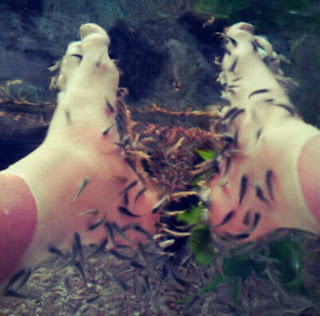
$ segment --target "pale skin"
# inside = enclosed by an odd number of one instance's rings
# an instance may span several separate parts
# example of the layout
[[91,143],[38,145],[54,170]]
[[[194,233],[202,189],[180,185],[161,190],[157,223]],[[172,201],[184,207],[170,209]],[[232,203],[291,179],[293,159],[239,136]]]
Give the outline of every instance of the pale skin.
[[[237,139],[236,151],[230,155],[230,167],[225,175],[226,159],[221,166],[222,173],[220,177],[216,177],[211,184],[211,222],[215,225],[219,224],[232,209],[235,215],[229,222],[215,230],[221,233],[241,234],[248,231],[250,235],[245,241],[256,239],[277,228],[295,228],[309,231],[316,234],[320,232],[320,131],[314,127],[303,122],[297,114],[288,97],[275,78],[275,73],[279,65],[277,60],[268,65],[263,61],[259,50],[264,49],[266,56],[273,56],[272,47],[266,40],[259,37],[255,39],[253,26],[246,23],[238,23],[227,30],[225,35],[229,38],[227,46],[229,53],[225,55],[222,63],[223,73],[222,77],[230,90],[227,95],[230,105],[224,109],[225,113],[234,107],[242,111],[229,126],[228,132],[236,135]],[[251,227],[255,214],[260,214],[260,220],[256,228],[252,231]],[[249,219],[249,224],[245,224],[246,213]]]
[[[124,205],[123,196],[118,195],[133,181],[138,180],[137,174],[125,163],[121,149],[113,143],[120,141],[115,123],[116,107],[116,99],[119,77],[118,70],[108,54],[109,37],[103,29],[94,24],[87,24],[80,27],[81,41],[70,44],[62,61],[58,85],[61,91],[58,97],[58,105],[49,128],[48,134],[42,145],[28,156],[1,172],[0,177],[10,184],[17,179],[20,184],[12,189],[8,188],[5,194],[17,199],[28,191],[27,196],[33,197],[36,205],[36,211],[29,211],[35,218],[34,231],[26,232],[26,226],[21,222],[15,229],[29,236],[32,240],[24,246],[23,253],[18,255],[12,252],[14,258],[5,271],[0,271],[0,279],[24,267],[35,264],[49,255],[48,246],[63,248],[70,247],[75,232],[79,233],[84,244],[98,243],[108,235],[102,225],[90,232],[89,226],[105,216],[105,221],[117,223],[119,227],[132,223],[137,223],[143,228],[151,233],[155,232],[154,224],[159,216],[150,212],[157,199],[157,192],[147,191],[135,202],[136,195],[143,186],[140,180],[128,193],[129,203],[126,207],[138,217],[131,217],[119,212],[118,207]],[[0,244],[0,266],[9,265],[7,245],[14,241],[8,234],[0,235],[2,240]],[[16,207],[5,209],[1,209],[3,219],[0,225],[3,231],[11,231],[6,226],[6,216],[10,216],[15,224],[20,221],[13,218],[19,214]],[[132,239],[132,246],[146,238],[129,230],[126,235]],[[20,208],[33,210],[34,206],[25,202]],[[97,209],[98,213],[80,214],[91,209]],[[107,106],[107,102],[113,106],[115,112],[111,113]],[[128,243],[119,237],[117,242]],[[112,125],[108,133],[102,133]],[[9,249],[14,249],[14,245]]]

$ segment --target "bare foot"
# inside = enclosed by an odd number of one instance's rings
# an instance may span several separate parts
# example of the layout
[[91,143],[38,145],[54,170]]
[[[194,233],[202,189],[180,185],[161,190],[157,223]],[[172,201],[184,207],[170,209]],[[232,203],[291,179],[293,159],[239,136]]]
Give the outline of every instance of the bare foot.
[[[135,223],[152,234],[155,230],[154,225],[158,218],[157,214],[152,214],[151,210],[157,200],[157,193],[143,190],[144,186],[135,173],[125,161],[122,151],[115,143],[119,142],[125,133],[126,129],[125,113],[120,113],[117,102],[117,94],[119,75],[117,68],[108,55],[109,37],[103,29],[94,24],[81,25],[80,31],[81,41],[70,44],[61,63],[60,73],[57,84],[61,91],[58,97],[58,105],[55,112],[46,138],[43,144],[28,156],[1,172],[0,177],[0,281],[25,266],[34,264],[48,256],[48,246],[67,247],[72,243],[75,231],[79,233],[83,243],[98,243],[108,236],[104,224],[114,222],[120,227],[131,223]],[[145,240],[146,236],[132,229],[126,232],[129,242],[120,237],[116,237],[116,242],[134,245],[139,241]]]
[[219,79],[226,85],[226,97],[230,102],[230,106],[225,108],[223,123],[225,127],[224,133],[229,136],[231,142],[221,156],[220,177],[216,177],[211,184],[211,220],[217,232],[234,234],[237,239],[249,240],[255,239],[277,228],[296,228],[316,233],[320,231],[320,133],[318,129],[303,122],[285,92],[276,79],[275,74],[281,75],[277,58],[270,43],[264,38],[254,36],[254,27],[246,23],[238,23],[227,29],[225,34],[227,52],[222,63],[223,72]]

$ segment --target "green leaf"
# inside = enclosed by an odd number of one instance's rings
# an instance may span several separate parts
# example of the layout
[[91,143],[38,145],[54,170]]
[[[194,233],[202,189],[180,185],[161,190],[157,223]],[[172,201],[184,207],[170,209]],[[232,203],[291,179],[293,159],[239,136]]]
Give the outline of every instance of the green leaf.
[[289,283],[293,281],[297,276],[301,275],[302,271],[304,251],[302,247],[295,242],[289,236],[284,239],[279,241],[275,241],[270,244],[269,249],[270,252],[269,257],[279,260],[275,263],[275,267],[279,274],[279,280],[281,284]]
[[194,206],[184,213],[182,213],[177,215],[177,219],[180,221],[182,221],[189,225],[196,224],[198,224],[202,222],[202,213],[204,209],[204,206],[201,204],[196,205],[198,206]]
[[216,152],[213,150],[204,150],[206,151],[197,149],[195,150],[198,155],[203,159],[207,161],[208,160],[214,159],[216,155]]
[[224,275],[230,278],[236,277],[240,277],[244,281],[247,279],[254,267],[254,263],[252,259],[251,259],[249,255],[245,254],[246,255],[235,255],[224,259],[223,264],[223,271]]
[[189,248],[191,249],[195,256],[196,263],[201,266],[204,266],[209,264],[214,260],[215,256],[212,245],[210,227],[203,225],[199,225],[193,229],[190,236],[189,235],[188,244]]
[[293,239],[289,236],[284,239],[279,241],[275,241],[270,244],[270,257],[276,259],[275,266],[276,270],[279,272],[279,276],[278,276],[280,284],[289,292],[293,292],[300,295],[309,296],[309,292],[305,287],[303,283],[302,275],[303,263],[303,259],[305,255],[305,251],[303,247],[296,242],[292,240]]

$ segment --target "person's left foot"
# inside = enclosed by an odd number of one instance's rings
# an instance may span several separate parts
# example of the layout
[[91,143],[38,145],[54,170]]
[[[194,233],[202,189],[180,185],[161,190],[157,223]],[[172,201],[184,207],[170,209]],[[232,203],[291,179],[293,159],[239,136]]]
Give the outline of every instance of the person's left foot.
[[49,128],[45,141],[39,148],[23,159],[0,173],[1,192],[0,199],[0,281],[21,267],[33,264],[48,255],[48,247],[67,247],[71,245],[75,231],[79,233],[83,243],[98,243],[108,236],[106,227],[121,227],[133,223],[142,228],[138,233],[134,224],[125,233],[130,242],[115,232],[116,242],[128,244],[133,246],[147,238],[143,230],[153,233],[158,216],[151,211],[158,198],[157,193],[143,190],[145,185],[126,162],[121,148],[117,145],[126,134],[127,126],[125,110],[118,107],[117,94],[119,74],[113,61],[109,58],[108,49],[110,42],[108,35],[102,28],[94,24],[81,25],[80,31],[81,41],[70,44],[62,60],[57,84],[61,91],[58,97],[58,105]]

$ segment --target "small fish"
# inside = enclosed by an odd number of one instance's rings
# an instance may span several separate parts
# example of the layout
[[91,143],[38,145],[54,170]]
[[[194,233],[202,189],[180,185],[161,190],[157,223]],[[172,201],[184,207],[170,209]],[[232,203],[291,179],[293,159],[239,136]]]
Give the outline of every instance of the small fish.
[[260,137],[262,132],[262,128],[261,128],[257,131],[256,136],[257,141]]
[[123,291],[127,292],[129,290],[129,286],[123,281],[118,278],[114,278],[117,283],[121,288]]
[[112,229],[125,240],[131,243],[132,242],[119,227],[116,222],[115,222],[111,224]]
[[126,145],[125,144],[121,142],[122,143],[116,142],[113,143],[120,148],[125,148]]
[[163,241],[162,241],[158,243],[159,247],[162,249],[163,249],[167,248],[171,246],[175,243],[175,239],[171,239]]
[[248,238],[250,235],[250,233],[242,233],[234,235],[233,234],[233,239],[238,240],[240,240]]
[[231,210],[231,211],[227,213],[227,214],[224,218],[221,223],[213,227],[216,227],[214,228],[220,227],[226,224],[233,218],[236,213],[236,211],[235,210]]
[[149,280],[148,275],[144,275],[143,277],[146,288],[149,293],[150,291],[150,284]]
[[250,99],[251,97],[257,94],[266,93],[270,91],[269,89],[260,89],[253,91],[249,96],[248,98]]
[[144,263],[148,263],[147,257],[147,253],[145,252],[144,245],[143,246],[141,242],[138,242],[138,251],[141,257],[143,258],[144,262]]
[[136,203],[140,196],[141,196],[145,193],[146,189],[145,187],[142,187],[137,194],[135,198],[134,203]]
[[251,42],[253,49],[253,51],[256,52],[258,51],[258,47],[256,43],[253,41]]
[[70,111],[66,110],[65,109],[65,114],[67,122],[69,125],[72,125],[71,116]]
[[144,265],[139,263],[140,262],[135,261],[131,261],[130,264],[132,267],[140,269],[144,269],[147,267],[145,266]]
[[115,248],[120,249],[132,249],[129,245],[121,244],[115,244]]
[[247,211],[244,217],[242,222],[243,222],[244,225],[249,226],[250,222],[251,215],[249,211]]
[[81,238],[79,234],[80,233],[75,232],[74,235],[74,244],[77,250],[77,252],[79,255],[81,264],[83,265],[84,263],[83,249],[82,248]]
[[57,248],[53,246],[49,246],[48,249],[49,252],[59,257],[64,258],[65,256],[63,252]]
[[225,39],[232,43],[233,46],[236,47],[237,47],[237,41],[231,37],[226,36]]
[[18,292],[14,290],[10,289],[6,289],[4,292],[4,296],[17,297],[15,298],[26,299],[34,299],[35,297],[21,293]]
[[110,102],[108,101],[106,101],[106,105],[108,109],[111,113],[114,113],[114,109]]
[[79,59],[80,59],[80,62],[82,60],[83,56],[79,54],[73,54],[70,56],[75,57]]
[[238,77],[234,79],[233,78],[232,82],[236,82],[242,79],[242,77]]
[[[219,164],[218,160],[216,159],[211,159],[213,160],[208,160],[203,162],[198,165],[197,166],[197,170],[193,173],[195,174],[204,173],[208,173],[206,172],[210,171],[212,172],[212,176],[216,173],[220,173]],[[193,194],[191,195],[195,195],[197,194]]]
[[238,107],[234,107],[229,110],[227,112],[224,116],[222,120],[226,120],[232,115],[239,109]]
[[268,199],[265,197],[262,189],[259,185],[255,185],[256,195],[262,202],[267,203],[268,203]]
[[221,137],[221,139],[229,143],[234,143],[235,139],[234,135],[228,134],[222,134]]
[[270,199],[272,200],[274,199],[273,192],[273,171],[271,170],[267,170],[266,174],[265,175],[265,181]]
[[137,170],[135,165],[133,161],[128,157],[126,157],[125,160],[128,165],[129,165],[132,170],[136,172]]
[[174,273],[172,266],[170,269],[170,273],[173,279],[174,280],[180,285],[183,287],[187,287],[188,283],[187,281],[177,276],[175,272]]
[[65,267],[69,266],[74,263],[75,260],[77,256],[78,250],[77,245],[76,247],[75,243],[73,243],[72,248],[71,254],[69,259],[65,265],[63,266]]
[[88,228],[89,231],[92,231],[100,226],[104,221],[106,217],[106,214],[104,214],[104,216],[100,219],[99,219],[95,222],[91,224]]
[[229,123],[231,124],[239,115],[245,112],[245,109],[239,109],[237,110],[231,115]]
[[237,85],[229,85],[228,88],[229,89],[239,88],[241,86]]
[[129,202],[129,197],[128,192],[125,192],[123,195],[123,202],[126,208],[127,206],[128,208]]
[[254,215],[254,217],[252,225],[250,229],[250,232],[254,231],[258,225],[260,221],[261,217],[261,214],[257,212]]
[[161,228],[161,232],[162,231],[172,236],[177,237],[187,237],[191,235],[191,232],[178,232],[165,228]]
[[270,98],[268,99],[266,99],[265,102],[269,103],[273,103],[274,101],[274,99]]
[[93,295],[87,298],[86,301],[88,303],[92,303],[99,299],[101,296],[100,294],[96,294],[94,295]]
[[12,276],[11,278],[5,287],[5,291],[6,290],[12,287],[12,285],[16,283],[18,280],[22,278],[25,273],[25,269],[23,269],[21,270]]
[[149,261],[149,265],[152,265],[161,261],[165,261],[167,260],[169,255],[167,254],[162,254],[164,255],[160,255]]
[[153,214],[157,213],[166,201],[168,197],[168,195],[166,195],[163,197],[153,206],[152,211]]
[[132,260],[133,258],[129,256],[124,255],[120,253],[116,250],[114,249],[110,249],[110,253],[116,258],[120,260]]
[[238,62],[238,58],[236,58],[233,62],[230,68],[229,69],[230,72],[234,72]]
[[84,211],[78,214],[78,216],[88,215],[92,215],[94,216],[98,215],[99,211],[98,209],[91,209]]
[[184,214],[187,210],[178,210],[174,211],[168,210],[162,210],[161,213],[162,214],[166,216],[176,216],[180,214]]
[[69,292],[71,289],[72,288],[70,279],[67,275],[64,279],[64,285],[67,291]]
[[230,169],[231,163],[231,157],[229,157],[231,156],[227,157],[226,162],[224,173],[224,175],[226,175]]
[[148,240],[152,240],[152,234],[151,234],[144,229],[140,226],[139,225],[135,225],[133,228],[134,230],[147,237]]
[[279,107],[281,107],[288,111],[292,115],[296,114],[296,112],[294,108],[292,106],[283,104],[277,104],[275,103],[273,104]]
[[102,132],[103,137],[104,136],[108,135],[108,134],[111,129],[115,124],[113,124],[111,125]]
[[107,233],[109,236],[114,246],[115,244],[116,246],[116,242],[115,242],[113,230],[111,224],[108,222],[107,221],[104,225],[105,229],[106,229]]
[[75,261],[73,265],[77,268],[80,273],[83,280],[84,284],[87,284],[87,280],[84,269],[83,270],[83,266],[80,261]]
[[120,192],[118,196],[122,196],[120,195],[124,194],[134,187],[138,184],[138,180],[135,180],[131,182],[125,189]]
[[195,295],[190,299],[185,307],[185,310],[189,310],[199,298],[200,296],[196,294],[197,295]]
[[227,90],[231,95],[235,95],[235,90],[231,88],[228,88]]
[[241,181],[239,193],[239,204],[240,206],[247,190],[248,184],[248,179],[247,175],[244,174],[241,179]]
[[138,215],[134,214],[125,207],[123,206],[119,206],[118,209],[119,212],[127,216],[132,217],[141,217],[141,215]]
[[18,289],[22,288],[26,283],[29,279],[32,273],[32,272],[31,268],[28,268],[28,269],[24,275],[18,286]]
[[109,239],[107,238],[108,237],[104,238],[94,251],[86,258],[88,259],[95,256],[100,253],[104,251],[108,243]]
[[89,177],[84,177],[79,186],[79,188],[75,195],[74,196],[72,200],[73,201],[74,201],[78,198],[85,188],[89,182],[89,180],[90,182]]
[[198,196],[198,193],[195,191],[179,191],[181,192],[176,192],[171,194],[170,197],[176,200],[184,197],[194,196]]
[[117,113],[115,117],[115,121],[118,132],[121,137],[124,137],[122,136],[127,135],[127,124],[126,120],[122,114]]
[[152,236],[153,241],[156,241],[166,236],[162,234],[155,234],[157,235],[153,235],[153,238]]
[[186,267],[187,264],[190,260],[193,254],[190,250],[184,257],[181,261],[180,266]]

